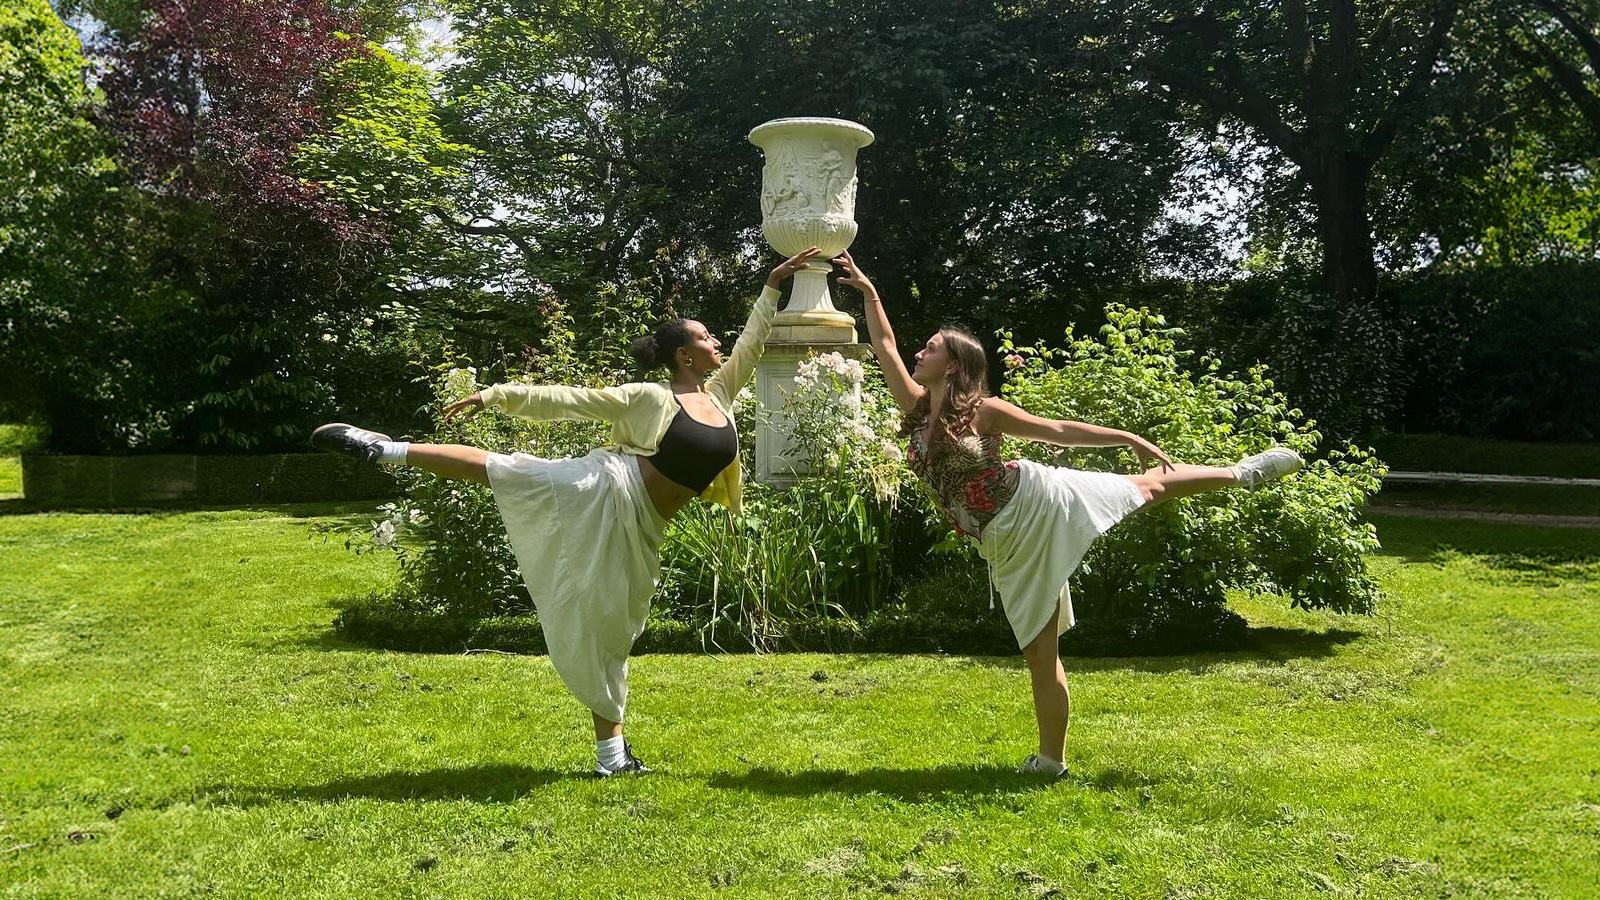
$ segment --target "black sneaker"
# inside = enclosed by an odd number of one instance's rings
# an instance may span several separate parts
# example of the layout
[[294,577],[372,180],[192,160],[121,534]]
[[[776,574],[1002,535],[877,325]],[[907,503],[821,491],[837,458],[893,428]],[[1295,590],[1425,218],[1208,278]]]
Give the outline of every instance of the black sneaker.
[[319,450],[346,455],[364,462],[375,462],[379,454],[379,443],[392,440],[389,436],[343,423],[329,423],[315,429],[310,437],[310,445]]
[[631,753],[631,748],[624,744],[624,761],[614,769],[604,769],[597,763],[595,770],[595,776],[603,778],[618,775],[638,775],[647,774],[654,771]]

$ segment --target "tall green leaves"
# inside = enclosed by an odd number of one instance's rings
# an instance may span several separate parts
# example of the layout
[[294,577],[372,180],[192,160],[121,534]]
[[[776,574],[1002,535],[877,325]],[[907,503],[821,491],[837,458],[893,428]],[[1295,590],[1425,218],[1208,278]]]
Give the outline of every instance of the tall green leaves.
[[82,78],[86,63],[75,34],[53,14],[47,0],[21,0],[0,6],[0,358],[0,412],[15,415],[36,411],[39,394],[49,387],[38,378],[41,371],[57,372],[61,355],[76,352],[71,336],[85,319],[115,315],[117,253],[104,236],[119,229],[114,201],[115,176],[106,141],[94,126],[92,98]]

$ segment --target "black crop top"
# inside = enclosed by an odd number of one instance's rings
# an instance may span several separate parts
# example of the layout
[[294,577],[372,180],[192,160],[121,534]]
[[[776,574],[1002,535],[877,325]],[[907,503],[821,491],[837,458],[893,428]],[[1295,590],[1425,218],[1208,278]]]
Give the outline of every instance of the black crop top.
[[650,459],[660,472],[675,483],[700,493],[704,491],[723,470],[737,458],[738,450],[737,432],[731,419],[722,427],[713,427],[700,422],[689,415],[680,403],[680,408],[658,444],[657,452]]

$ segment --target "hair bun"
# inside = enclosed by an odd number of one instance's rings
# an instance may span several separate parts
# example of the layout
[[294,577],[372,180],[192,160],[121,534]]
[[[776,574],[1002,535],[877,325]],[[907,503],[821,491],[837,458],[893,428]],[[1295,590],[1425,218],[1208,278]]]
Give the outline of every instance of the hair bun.
[[637,338],[629,345],[629,354],[633,359],[639,370],[646,371],[657,366],[658,343],[656,337],[650,333]]

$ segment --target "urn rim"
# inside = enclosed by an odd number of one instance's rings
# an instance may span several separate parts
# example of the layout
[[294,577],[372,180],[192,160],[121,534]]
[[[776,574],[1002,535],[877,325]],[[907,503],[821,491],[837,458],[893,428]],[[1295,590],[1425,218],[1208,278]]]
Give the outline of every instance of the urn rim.
[[843,119],[827,117],[789,117],[770,120],[755,127],[748,133],[747,138],[752,144],[765,149],[762,141],[781,131],[814,126],[829,126],[850,134],[855,138],[857,149],[870,145],[875,139],[875,134],[867,127],[859,123]]

